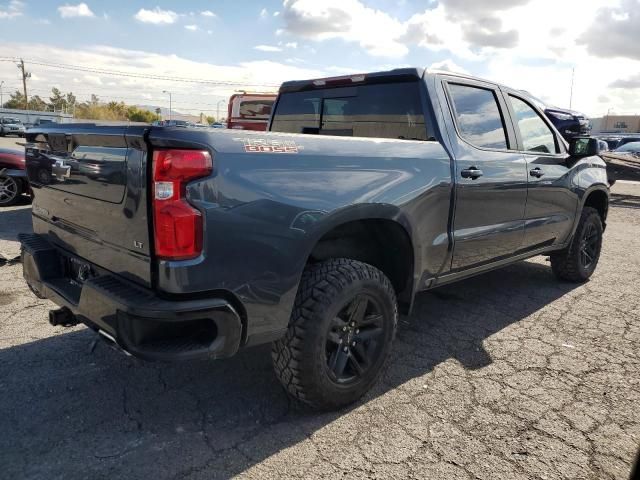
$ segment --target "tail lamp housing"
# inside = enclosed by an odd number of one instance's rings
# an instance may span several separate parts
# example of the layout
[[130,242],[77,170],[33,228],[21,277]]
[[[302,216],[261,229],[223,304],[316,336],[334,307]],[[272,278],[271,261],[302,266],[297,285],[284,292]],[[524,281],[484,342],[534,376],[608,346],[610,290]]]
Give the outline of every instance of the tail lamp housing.
[[182,260],[194,258],[200,255],[202,251],[203,235],[203,222],[201,213],[186,200],[186,187],[188,182],[210,175],[213,169],[213,161],[209,152],[200,150],[171,149],[154,151],[152,168],[153,172],[153,209],[155,252],[158,258],[169,260]]

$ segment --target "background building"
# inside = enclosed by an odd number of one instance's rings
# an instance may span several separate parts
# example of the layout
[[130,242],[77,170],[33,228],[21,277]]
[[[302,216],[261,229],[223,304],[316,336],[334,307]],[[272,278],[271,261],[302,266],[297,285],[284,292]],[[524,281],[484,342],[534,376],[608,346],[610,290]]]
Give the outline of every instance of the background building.
[[623,133],[640,133],[640,115],[608,115],[598,118],[591,118],[592,126],[592,133],[608,132]]

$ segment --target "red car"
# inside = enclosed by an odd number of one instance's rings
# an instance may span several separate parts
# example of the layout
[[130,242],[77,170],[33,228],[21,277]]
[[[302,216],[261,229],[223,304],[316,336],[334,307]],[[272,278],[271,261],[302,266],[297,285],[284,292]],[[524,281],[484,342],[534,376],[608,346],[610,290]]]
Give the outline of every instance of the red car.
[[239,93],[231,96],[229,101],[227,123],[227,128],[233,129],[266,131],[272,108],[277,96],[276,94],[264,93]]
[[25,170],[25,158],[24,151],[11,149],[0,148],[0,207],[13,205],[20,197],[23,193],[29,193],[29,186]]

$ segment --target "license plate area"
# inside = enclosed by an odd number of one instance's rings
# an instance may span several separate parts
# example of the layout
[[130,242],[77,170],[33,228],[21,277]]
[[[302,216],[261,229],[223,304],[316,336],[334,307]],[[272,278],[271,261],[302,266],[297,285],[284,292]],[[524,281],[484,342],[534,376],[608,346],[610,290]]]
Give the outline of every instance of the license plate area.
[[65,265],[65,277],[72,283],[78,286],[82,286],[84,282],[93,276],[96,276],[90,264],[74,257],[65,257],[64,261]]

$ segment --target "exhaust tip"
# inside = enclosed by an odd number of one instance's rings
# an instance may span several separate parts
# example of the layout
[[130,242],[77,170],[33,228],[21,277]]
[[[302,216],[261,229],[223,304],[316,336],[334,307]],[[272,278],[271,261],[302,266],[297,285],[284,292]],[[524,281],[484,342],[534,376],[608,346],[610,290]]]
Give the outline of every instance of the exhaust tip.
[[71,310],[66,307],[62,307],[57,309],[53,309],[49,311],[49,323],[53,326],[59,326],[70,327],[78,324],[78,321],[71,311]]

